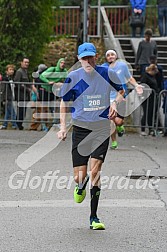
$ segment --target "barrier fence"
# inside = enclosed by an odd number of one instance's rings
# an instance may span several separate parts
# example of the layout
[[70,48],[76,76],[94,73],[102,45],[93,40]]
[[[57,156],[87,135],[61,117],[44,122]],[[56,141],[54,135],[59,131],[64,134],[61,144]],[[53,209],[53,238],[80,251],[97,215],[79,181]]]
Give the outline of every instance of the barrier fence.
[[[58,8],[53,7],[54,31],[54,35],[58,36],[59,35],[66,35],[77,36],[78,32],[78,28],[80,27],[80,6],[61,6]],[[131,28],[129,24],[129,17],[131,14],[131,5],[112,6],[103,6],[107,14],[110,25],[114,34],[120,36],[131,36]],[[100,18],[98,14],[99,8],[98,6],[90,6],[88,36],[96,37],[97,36],[99,37],[103,34],[98,34],[101,30],[102,23],[98,19]],[[153,29],[153,35],[156,36],[158,35],[157,7],[156,5],[146,5],[146,22],[145,27]]]
[[158,109],[156,121],[156,132],[158,132],[159,125],[160,123],[164,126],[160,129],[163,129],[164,133],[167,134],[167,90],[163,90],[159,93],[158,102]]
[[[23,122],[28,125],[26,129],[36,130],[43,129],[43,130],[48,129],[55,124],[59,125],[59,114],[60,98],[58,97],[59,89],[55,85],[53,88],[53,93],[46,92],[41,86],[44,83],[36,83],[37,89],[37,96],[32,93],[31,85],[35,83],[22,83],[0,82],[0,119],[1,127],[5,129],[8,127],[8,129],[13,128],[17,128],[24,129],[21,127]],[[125,120],[125,127],[129,127],[141,129],[153,135],[157,135],[158,131],[164,129],[165,125],[165,120],[167,120],[167,98],[165,101],[165,97],[167,97],[167,90],[163,90],[157,95],[153,89],[151,95],[141,104],[142,97],[138,96],[137,93],[129,98],[126,102],[126,111],[132,111],[132,114],[127,114],[130,112],[125,112],[125,116],[126,115],[132,119],[129,121]],[[71,119],[70,106],[72,107],[72,101],[69,107],[68,112],[68,123]],[[129,93],[133,90],[129,89]],[[162,105],[164,109],[162,111]]]

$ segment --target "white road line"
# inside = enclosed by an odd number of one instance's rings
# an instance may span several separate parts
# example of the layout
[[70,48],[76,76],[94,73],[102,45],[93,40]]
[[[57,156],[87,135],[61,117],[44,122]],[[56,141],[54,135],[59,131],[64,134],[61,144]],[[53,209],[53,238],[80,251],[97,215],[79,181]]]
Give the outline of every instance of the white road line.
[[[77,204],[72,200],[29,200],[31,201],[26,200],[28,201],[0,201],[0,208],[6,208],[4,207],[11,208],[15,208],[19,207],[24,208],[30,208],[47,207],[62,208],[71,207],[69,208],[78,207],[89,207],[90,203],[90,201],[89,200],[85,200],[82,204]],[[110,208],[117,207],[136,208],[163,208],[165,205],[162,201],[158,200],[138,199],[110,199],[108,200],[101,200],[99,203],[100,207],[112,207]]]

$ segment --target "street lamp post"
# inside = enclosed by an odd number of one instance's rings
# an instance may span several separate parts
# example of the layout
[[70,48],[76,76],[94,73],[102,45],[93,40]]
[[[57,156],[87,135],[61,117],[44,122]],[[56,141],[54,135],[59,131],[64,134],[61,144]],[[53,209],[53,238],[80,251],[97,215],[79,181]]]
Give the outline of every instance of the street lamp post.
[[98,29],[98,35],[100,38],[100,33],[101,19],[100,9],[101,7],[101,0],[98,0],[98,17],[96,18],[98,18],[97,22],[98,26],[97,25]]
[[83,42],[87,42],[88,30],[88,22],[87,24],[88,20],[88,0],[84,0],[84,18],[83,33]]

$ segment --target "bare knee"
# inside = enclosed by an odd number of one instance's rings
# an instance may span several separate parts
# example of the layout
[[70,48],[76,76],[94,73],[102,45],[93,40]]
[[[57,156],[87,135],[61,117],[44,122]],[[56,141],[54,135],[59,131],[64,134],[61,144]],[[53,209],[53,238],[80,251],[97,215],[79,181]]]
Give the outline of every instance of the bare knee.
[[74,181],[78,184],[83,182],[87,174],[86,170],[84,171],[85,170],[74,169]]
[[118,117],[115,119],[115,122],[117,126],[121,126],[123,123],[123,119]]

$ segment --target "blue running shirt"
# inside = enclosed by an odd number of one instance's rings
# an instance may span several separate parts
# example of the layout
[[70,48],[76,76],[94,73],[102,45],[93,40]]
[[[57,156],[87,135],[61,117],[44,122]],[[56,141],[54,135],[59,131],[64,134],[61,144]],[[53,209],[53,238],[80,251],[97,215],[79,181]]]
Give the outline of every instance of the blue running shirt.
[[[116,64],[112,67],[110,68],[113,70],[117,73],[118,79],[119,82],[116,84],[120,85],[120,89],[123,89],[125,91],[125,95],[124,96],[128,95],[127,94],[127,85],[128,81],[131,77],[132,76],[130,72],[126,63],[122,60],[118,60],[114,63]],[[110,64],[107,62],[106,62],[101,66],[108,67],[108,69]],[[112,94],[111,92],[111,100],[114,100],[115,99],[115,95],[114,93]],[[109,75],[111,79],[111,80],[115,82],[115,81],[110,75],[109,73]]]
[[[109,111],[110,103],[110,91],[120,90],[120,86],[114,83],[110,80],[111,77],[116,80],[116,83],[120,81],[117,76],[116,72],[111,69],[107,69],[106,67],[96,66],[93,72],[89,73],[85,72],[84,68],[80,68],[74,71],[70,72],[63,85],[60,92],[60,95],[65,102],[69,101],[73,101],[72,110],[72,117],[73,119],[85,122],[94,122],[106,119]],[[110,79],[109,77],[110,74]]]

